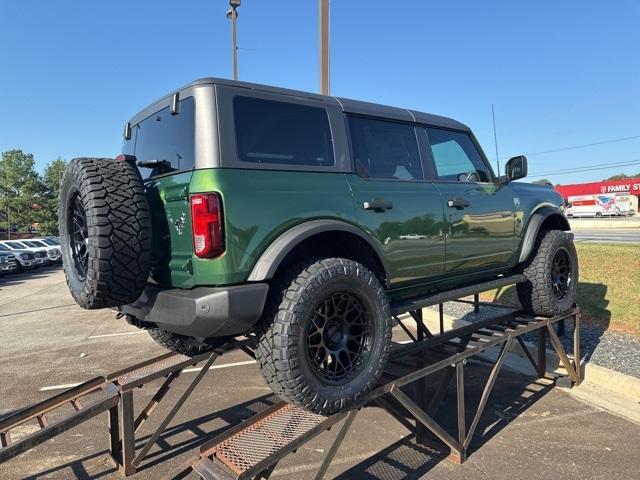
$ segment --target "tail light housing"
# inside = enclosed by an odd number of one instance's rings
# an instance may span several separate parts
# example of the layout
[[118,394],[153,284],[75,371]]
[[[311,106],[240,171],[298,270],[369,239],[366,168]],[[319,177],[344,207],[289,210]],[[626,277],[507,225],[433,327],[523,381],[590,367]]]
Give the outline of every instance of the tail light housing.
[[192,223],[194,252],[197,257],[204,258],[211,258],[219,256],[223,253],[225,248],[224,241],[224,234],[222,204],[220,195],[217,193],[193,194],[190,199]]

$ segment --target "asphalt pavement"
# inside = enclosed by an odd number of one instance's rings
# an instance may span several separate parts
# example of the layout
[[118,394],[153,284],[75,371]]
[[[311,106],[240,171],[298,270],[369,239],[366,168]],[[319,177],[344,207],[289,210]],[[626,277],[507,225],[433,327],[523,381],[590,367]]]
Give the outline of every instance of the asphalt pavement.
[[[474,479],[529,479],[534,478],[580,480],[624,478],[636,478],[640,467],[640,425],[613,414],[599,406],[583,402],[546,382],[503,368],[477,429],[468,461],[459,466],[444,460],[432,450],[416,445],[411,434],[383,410],[372,406],[360,411],[325,478],[380,480],[419,479],[469,480]],[[25,275],[0,277],[0,417],[61,392],[72,385],[165,353],[146,333],[127,324],[110,310],[85,311],[76,306],[68,293],[62,272],[54,268]],[[218,368],[208,373],[156,444],[134,479],[174,478],[205,440],[244,420],[276,401],[251,359],[241,351],[227,353],[215,364]],[[52,479],[119,478],[107,454],[107,426],[104,414],[0,466],[0,479]],[[272,478],[294,480],[312,478],[340,428],[334,428],[301,447],[279,464]],[[465,368],[466,400],[470,423],[491,367],[471,360]],[[175,401],[193,377],[194,371],[185,372],[168,393],[167,402]],[[158,382],[136,389],[136,405],[139,410],[160,386]],[[453,433],[456,425],[455,408],[444,408],[438,418]],[[140,440],[147,439],[162,418],[152,418],[139,433]],[[29,423],[13,433],[15,440],[38,427]],[[456,405],[455,389],[448,390],[444,405]],[[171,403],[158,406],[157,414],[171,407]],[[428,387],[432,393],[438,383],[436,378]],[[394,331],[394,339],[405,339]]]
[[581,230],[573,230],[574,238],[576,242],[601,243],[619,243],[640,244],[640,228],[634,228],[628,229],[603,229]]

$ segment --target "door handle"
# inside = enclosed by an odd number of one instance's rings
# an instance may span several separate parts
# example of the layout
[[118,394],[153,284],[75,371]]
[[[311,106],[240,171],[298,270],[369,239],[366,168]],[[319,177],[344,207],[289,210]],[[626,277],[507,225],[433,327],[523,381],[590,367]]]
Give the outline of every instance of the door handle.
[[380,199],[375,199],[377,200],[367,201],[363,202],[362,208],[366,210],[373,210],[376,212],[383,212],[389,210],[393,208],[393,202],[387,201]]
[[463,209],[470,206],[470,202],[467,200],[463,198],[458,197],[454,197],[453,199],[448,200],[448,206],[454,208],[459,209]]

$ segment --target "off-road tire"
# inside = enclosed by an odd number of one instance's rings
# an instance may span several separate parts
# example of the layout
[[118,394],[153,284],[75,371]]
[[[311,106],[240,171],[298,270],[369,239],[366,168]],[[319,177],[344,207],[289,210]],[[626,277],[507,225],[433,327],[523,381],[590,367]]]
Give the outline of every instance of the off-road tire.
[[149,327],[145,329],[156,343],[171,351],[189,356],[194,356],[211,351],[225,344],[229,339],[223,337],[200,339],[192,337],[176,334],[157,327]]
[[[137,299],[145,286],[151,265],[152,249],[151,214],[145,195],[143,182],[135,165],[126,161],[122,162],[104,158],[76,158],[69,163],[64,171],[61,182],[59,216],[62,258],[66,280],[73,297],[80,306],[87,309],[103,308],[129,304]],[[86,239],[83,243],[72,239],[72,232],[78,232],[71,215],[81,209],[85,213]],[[81,243],[86,245],[81,256],[71,252],[75,245],[76,253]],[[81,267],[75,259],[84,258]]]
[[[256,350],[256,358],[264,378],[273,391],[285,400],[303,408],[321,414],[331,414],[349,407],[373,389],[379,380],[387,362],[390,348],[392,323],[386,293],[375,275],[361,264],[344,258],[327,258],[300,262],[280,273],[273,280],[262,317],[258,324],[258,342]],[[346,378],[345,383],[338,385],[326,383],[315,371],[307,350],[307,331],[319,304],[334,294],[348,292],[358,299],[367,316],[371,332],[370,342],[360,365],[354,369],[351,376]]]
[[[522,266],[522,272],[527,276],[527,281],[517,284],[517,291],[519,300],[522,307],[526,312],[538,315],[549,316],[557,315],[566,312],[572,308],[575,302],[579,273],[577,253],[573,241],[573,235],[567,232],[555,230],[541,232],[538,237],[532,253],[528,261]],[[554,292],[552,280],[552,273],[554,257],[559,250],[564,250],[567,254],[569,262],[571,276],[567,291],[562,298],[558,298]]]

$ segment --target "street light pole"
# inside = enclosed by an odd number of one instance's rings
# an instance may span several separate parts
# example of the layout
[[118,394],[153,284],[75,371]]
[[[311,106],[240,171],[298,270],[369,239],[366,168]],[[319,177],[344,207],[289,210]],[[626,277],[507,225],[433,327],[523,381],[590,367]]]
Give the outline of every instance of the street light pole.
[[318,0],[319,28],[319,59],[320,93],[324,95],[329,95],[330,90],[329,81],[329,62],[330,58],[329,45],[330,9],[329,0]]
[[230,8],[226,15],[231,21],[232,25],[232,42],[231,40],[232,52],[233,78],[235,80],[239,79],[238,78],[237,59],[237,17],[238,17],[237,8],[240,6],[241,0],[230,0],[229,2]]

